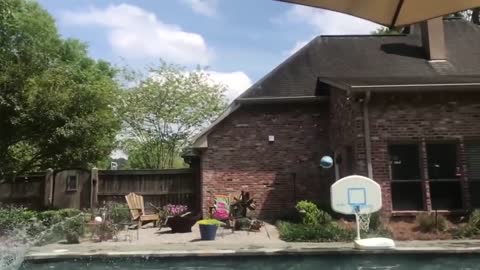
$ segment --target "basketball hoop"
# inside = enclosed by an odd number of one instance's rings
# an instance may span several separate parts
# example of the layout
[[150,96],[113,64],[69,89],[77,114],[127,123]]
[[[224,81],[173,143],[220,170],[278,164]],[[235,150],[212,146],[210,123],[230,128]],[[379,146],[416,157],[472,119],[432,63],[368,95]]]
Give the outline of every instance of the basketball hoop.
[[371,179],[362,176],[352,175],[343,178],[335,182],[331,187],[331,205],[333,210],[339,213],[347,215],[354,215],[356,222],[357,237],[354,241],[355,248],[364,249],[387,249],[395,247],[395,243],[391,239],[379,237],[373,238],[361,239],[361,232],[368,232],[369,230],[370,220],[371,214],[380,210],[382,206],[382,202],[381,189],[380,185]]
[[364,232],[368,232],[369,230],[369,226],[370,222],[371,212],[361,214],[363,213],[360,212],[360,208],[359,206],[355,206],[354,209],[355,216],[356,218],[356,222],[360,230]]
[[357,231],[357,239],[361,239],[360,236],[361,231],[368,232],[369,228],[371,214],[380,210],[382,206],[381,193],[380,185],[371,179],[361,176],[353,175],[341,179],[335,182],[331,187],[331,195],[332,207],[334,211],[347,215],[355,215]]

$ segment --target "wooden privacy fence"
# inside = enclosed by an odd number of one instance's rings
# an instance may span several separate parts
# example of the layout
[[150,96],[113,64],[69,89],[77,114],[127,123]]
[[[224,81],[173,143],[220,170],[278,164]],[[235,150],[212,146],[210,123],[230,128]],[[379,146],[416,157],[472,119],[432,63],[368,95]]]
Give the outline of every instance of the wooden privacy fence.
[[23,205],[24,206],[33,209],[42,209],[44,205],[45,183],[45,173],[38,173],[25,176],[20,176],[16,177],[15,181],[7,182],[0,184],[0,202],[7,204]]
[[97,202],[101,204],[109,202],[118,202],[125,203],[125,197],[128,193],[133,192],[144,196],[145,205],[148,209],[150,203],[159,207],[168,204],[182,204],[186,205],[191,209],[199,209],[199,205],[196,205],[198,200],[196,196],[200,196],[197,179],[193,169],[173,169],[171,170],[102,170],[98,171],[98,185]]

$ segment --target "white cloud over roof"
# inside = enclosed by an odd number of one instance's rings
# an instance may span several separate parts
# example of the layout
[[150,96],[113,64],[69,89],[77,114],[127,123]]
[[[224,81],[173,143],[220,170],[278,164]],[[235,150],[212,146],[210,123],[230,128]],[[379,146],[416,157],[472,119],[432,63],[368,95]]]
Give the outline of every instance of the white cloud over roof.
[[204,38],[199,34],[183,30],[180,26],[172,24],[167,24],[158,19],[155,14],[136,6],[127,4],[121,4],[117,5],[111,5],[103,9],[93,8],[80,12],[67,11],[62,14],[62,20],[66,23],[75,25],[90,26],[97,26],[106,28],[108,32],[108,40],[111,48],[125,58],[160,58],[177,63],[184,64],[199,64],[204,65],[209,63],[213,55],[213,51],[208,47]]

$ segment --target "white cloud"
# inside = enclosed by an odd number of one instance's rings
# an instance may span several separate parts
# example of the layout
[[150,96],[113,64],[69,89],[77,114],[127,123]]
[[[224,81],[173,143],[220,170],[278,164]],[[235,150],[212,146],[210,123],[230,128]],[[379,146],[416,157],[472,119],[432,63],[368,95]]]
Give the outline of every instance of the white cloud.
[[300,23],[305,23],[311,26],[316,35],[331,35],[354,34],[368,34],[380,27],[381,26],[372,22],[341,13],[315,8],[299,5],[293,5],[287,13],[287,20],[291,22]]
[[207,16],[212,17],[210,16],[215,16],[217,12],[217,8],[218,2],[217,0],[181,0],[184,4],[189,5],[192,10],[196,13]]
[[224,85],[227,89],[226,93],[225,93],[229,101],[232,101],[252,85],[252,81],[245,72],[239,71],[228,73],[213,71],[206,71],[212,81],[215,83]]
[[208,64],[213,55],[212,50],[209,49],[203,37],[199,34],[184,31],[177,25],[167,24],[159,20],[154,13],[149,12],[136,6],[125,4],[112,5],[104,9],[92,8],[86,11],[80,12],[76,12],[68,11],[63,13],[62,19],[67,23],[77,25],[99,26],[104,27],[108,30],[108,39],[112,49],[118,53],[123,57],[130,58],[162,58],[166,60],[181,64],[199,64],[203,65]]

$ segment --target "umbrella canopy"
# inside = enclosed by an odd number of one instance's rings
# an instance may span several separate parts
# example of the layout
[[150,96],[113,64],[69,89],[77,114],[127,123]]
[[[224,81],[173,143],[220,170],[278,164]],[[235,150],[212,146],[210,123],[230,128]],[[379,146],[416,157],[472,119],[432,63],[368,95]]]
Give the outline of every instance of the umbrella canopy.
[[394,27],[403,26],[416,23],[448,14],[480,6],[480,0],[276,0],[279,1],[288,2],[326,9],[351,15],[378,23],[388,27]]

